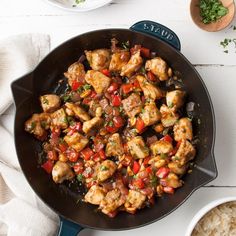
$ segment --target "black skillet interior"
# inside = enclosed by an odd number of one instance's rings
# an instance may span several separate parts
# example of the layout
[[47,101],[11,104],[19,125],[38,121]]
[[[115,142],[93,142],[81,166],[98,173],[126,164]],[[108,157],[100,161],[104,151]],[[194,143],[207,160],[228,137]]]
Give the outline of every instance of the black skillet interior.
[[[156,221],[171,212],[187,199],[194,190],[214,179],[217,174],[213,151],[215,130],[214,115],[213,110],[208,92],[200,77],[193,67],[186,59],[183,55],[161,40],[139,33],[123,29],[107,29],[87,33],[76,37],[64,43],[48,55],[37,67],[32,73],[27,75],[16,81],[12,84],[12,88],[16,106],[15,129],[15,142],[17,153],[21,167],[29,183],[38,196],[50,207],[58,214],[74,222],[86,227],[109,230],[120,230],[138,227]],[[196,166],[191,174],[187,174],[184,178],[185,183],[183,187],[177,190],[174,195],[166,195],[157,199],[156,203],[153,207],[144,209],[139,211],[134,215],[125,213],[121,213],[114,219],[109,218],[99,212],[95,211],[96,207],[82,202],[77,202],[80,194],[70,190],[65,184],[56,185],[37,163],[39,147],[39,142],[30,135],[24,131],[24,123],[33,113],[41,111],[38,97],[43,94],[51,92],[55,89],[55,86],[59,80],[64,78],[63,74],[67,69],[69,65],[78,60],[78,59],[85,49],[95,49],[99,48],[110,47],[110,40],[114,37],[121,42],[130,41],[131,45],[140,44],[156,52],[167,61],[170,66],[181,73],[181,77],[184,83],[188,96],[188,100],[196,103],[196,115],[193,121],[195,135],[198,135],[200,141],[197,145],[197,149]],[[197,121],[200,119],[201,123]]]

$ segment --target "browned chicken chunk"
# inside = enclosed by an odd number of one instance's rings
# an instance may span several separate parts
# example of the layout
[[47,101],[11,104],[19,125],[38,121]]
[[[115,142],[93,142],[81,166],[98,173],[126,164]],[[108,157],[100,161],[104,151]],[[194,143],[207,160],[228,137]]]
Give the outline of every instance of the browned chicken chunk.
[[67,72],[64,73],[65,77],[68,79],[68,83],[72,88],[73,83],[75,82],[84,81],[85,76],[85,72],[83,64],[79,62],[76,62],[74,63],[69,67]]
[[116,189],[109,191],[105,197],[101,202],[99,207],[104,214],[106,214],[113,213],[118,207],[122,206],[125,202],[125,197],[123,196],[122,195],[120,190],[119,189]]
[[99,167],[97,175],[97,178],[99,182],[102,182],[111,177],[115,172],[117,168],[117,166],[114,161],[108,160],[104,160],[106,161],[103,161]]
[[64,139],[67,144],[78,152],[80,151],[88,144],[89,140],[85,137],[79,133],[77,132],[76,132],[71,135],[66,135],[64,138]]
[[134,54],[133,54],[127,64],[124,65],[121,70],[121,76],[125,76],[130,77],[137,71],[139,70],[142,65],[143,60],[141,56],[140,55],[140,51],[138,51]]
[[178,175],[182,175],[186,172],[187,168],[187,165],[185,165],[181,166],[179,163],[175,162],[170,162],[168,165],[168,166],[171,171],[172,172]]
[[130,152],[133,157],[137,159],[141,159],[147,157],[149,154],[149,150],[147,146],[145,144],[142,137],[141,136],[137,136],[133,138],[132,138],[127,144]]
[[184,102],[184,98],[186,93],[183,91],[179,90],[175,90],[173,91],[167,92],[166,97],[166,102],[168,107],[171,108],[173,107],[175,110],[183,106]]
[[82,129],[85,134],[88,134],[92,129],[97,128],[103,123],[103,119],[100,117],[95,117],[90,120],[84,122],[83,125]]
[[57,161],[57,162],[54,166],[52,172],[52,177],[55,183],[61,183],[65,180],[71,180],[74,176],[74,174],[71,168],[67,163],[59,161]]
[[134,213],[136,210],[141,208],[143,204],[146,199],[146,196],[138,191],[134,190],[129,190],[129,192],[125,203],[125,207],[128,212]]
[[122,50],[118,51],[112,54],[111,61],[109,66],[109,70],[112,71],[120,72],[122,68],[123,67],[127,64],[130,58],[130,52],[126,50]]
[[141,112],[140,116],[144,122],[145,126],[149,126],[154,124],[161,119],[161,114],[157,107],[156,107],[155,103],[148,103],[150,104],[146,104],[142,111],[142,114]]
[[60,109],[51,114],[52,126],[55,127],[55,126],[60,128],[65,129],[68,127],[68,123],[67,119],[66,114],[63,108]]
[[95,49],[97,50],[89,51],[85,51],[86,56],[88,61],[90,65],[93,70],[98,70],[107,69],[109,66],[111,58],[110,54],[110,50],[106,49]]
[[171,143],[163,140],[161,140],[154,142],[150,147],[150,148],[154,156],[160,154],[166,154],[172,151],[173,149],[173,147]]
[[190,120],[186,117],[185,117],[183,118],[182,118],[175,124],[173,129],[174,133],[174,138],[177,142],[178,141],[185,139],[192,140],[193,136],[192,128],[192,124]]
[[84,109],[73,103],[66,102],[68,103],[65,104],[66,108],[66,113],[71,116],[73,115],[77,118],[78,118],[82,121],[86,121],[90,120],[90,116],[88,114]]
[[43,113],[39,114],[33,114],[32,117],[25,122],[25,130],[30,133],[34,134],[34,136],[38,139],[43,141],[47,136],[47,132],[46,129],[48,129],[50,125],[51,121],[50,114],[46,113]]
[[163,104],[160,109],[161,115],[161,121],[164,127],[170,127],[174,125],[178,120],[179,116],[173,109],[168,107],[164,104]]
[[150,60],[147,60],[145,65],[145,69],[152,72],[154,74],[162,81],[167,80],[168,78],[168,68],[169,70],[167,63],[162,59],[163,58],[157,57]]
[[103,188],[99,186],[95,185],[93,185],[86,194],[84,198],[86,203],[87,202],[88,202],[95,205],[100,205],[101,202],[104,198],[106,194]]
[[41,104],[42,107],[44,112],[53,112],[57,110],[60,106],[60,97],[54,94],[50,94],[46,95],[40,96],[40,100]]
[[155,86],[147,81],[146,77],[145,77],[142,75],[137,75],[137,77],[136,77],[144,94],[145,99],[150,99],[154,100],[159,99],[163,97],[163,93],[161,89],[156,86]]
[[196,152],[195,148],[193,146],[190,142],[186,140],[182,140],[177,152],[175,155],[174,160],[175,158],[176,162],[180,163],[180,165],[184,165],[185,164],[189,161],[193,159],[194,159]]
[[126,113],[129,117],[133,117],[142,111],[142,103],[139,95],[134,93],[132,93],[129,97],[123,100],[122,101],[123,107]]
[[93,86],[93,87],[96,92],[96,93],[100,94],[106,91],[110,84],[111,80],[111,79],[102,73],[98,71],[93,70],[89,70],[86,74],[85,78],[86,82]]
[[119,156],[123,155],[124,151],[123,146],[120,135],[118,134],[120,133],[114,133],[116,134],[112,134],[109,138],[106,146],[106,156],[110,157],[113,156],[119,157]]

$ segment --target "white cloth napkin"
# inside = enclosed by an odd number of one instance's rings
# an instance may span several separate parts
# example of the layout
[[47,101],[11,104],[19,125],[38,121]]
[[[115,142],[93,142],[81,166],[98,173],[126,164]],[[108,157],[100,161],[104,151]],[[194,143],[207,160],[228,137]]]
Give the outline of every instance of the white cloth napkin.
[[[56,234],[58,227],[58,216],[45,205],[35,194],[25,179],[22,173],[16,156],[14,144],[13,135],[10,133],[0,124],[0,235],[17,236],[50,236]],[[32,70],[49,51],[50,47],[50,39],[48,35],[36,34],[25,34],[10,37],[0,41],[0,92],[1,96],[0,101],[0,116],[12,103],[12,97],[10,89],[10,83],[14,80]]]

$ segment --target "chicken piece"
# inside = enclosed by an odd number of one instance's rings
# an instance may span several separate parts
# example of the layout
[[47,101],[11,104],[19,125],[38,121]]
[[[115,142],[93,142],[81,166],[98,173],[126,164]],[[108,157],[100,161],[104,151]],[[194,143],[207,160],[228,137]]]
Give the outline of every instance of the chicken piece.
[[88,61],[90,65],[93,70],[98,70],[107,69],[109,66],[111,58],[110,54],[110,50],[106,49],[95,49],[97,50],[89,51],[85,51],[86,56]]
[[132,93],[129,97],[123,100],[122,101],[123,108],[128,116],[132,118],[133,117],[137,114],[141,112],[142,110],[142,102],[139,95],[134,93]]
[[142,137],[141,136],[137,136],[128,141],[127,143],[129,150],[132,156],[137,159],[141,159],[147,157],[149,154],[149,150],[147,146],[145,144]]
[[52,170],[52,177],[55,183],[61,183],[65,180],[71,180],[74,176],[74,174],[71,168],[67,163],[59,161],[57,161]]
[[68,127],[68,123],[67,119],[66,114],[63,108],[60,109],[51,114],[52,124],[50,124],[54,127],[55,126],[60,128],[65,129]]
[[83,82],[85,77],[85,70],[83,64],[79,62],[77,62],[73,63],[73,64],[69,66],[68,71],[64,73],[65,77],[68,79],[68,83],[72,88],[73,83],[76,82]]
[[104,214],[109,214],[114,212],[118,207],[122,206],[125,202],[125,196],[122,195],[120,190],[119,189],[115,189],[110,191],[109,191],[105,197],[101,202],[99,207]]
[[84,197],[86,203],[87,202],[88,202],[95,205],[100,205],[101,201],[103,200],[105,196],[105,192],[102,187],[95,185],[93,185],[89,190]]
[[181,166],[179,163],[175,162],[170,162],[168,165],[168,166],[171,171],[172,172],[178,175],[182,175],[186,172],[187,168],[187,165],[185,165]]
[[174,125],[177,121],[179,117],[180,116],[176,113],[175,113],[173,109],[168,107],[164,104],[160,107],[161,117],[161,121],[163,126],[166,127],[170,127]]
[[109,70],[112,71],[120,72],[123,66],[125,66],[128,62],[130,58],[130,52],[126,50],[122,50],[118,51],[112,54],[111,61],[109,66]]
[[80,151],[88,144],[89,140],[85,137],[79,133],[77,132],[76,132],[71,135],[66,135],[64,138],[64,140],[67,144],[78,152]]
[[148,71],[150,71],[159,78],[159,80],[163,81],[168,79],[168,69],[169,69],[167,64],[162,58],[158,57],[154,58],[150,60],[147,60],[145,65],[145,69]]
[[156,107],[155,103],[148,103],[150,104],[146,104],[141,114],[140,115],[140,116],[142,119],[145,125],[145,126],[149,126],[154,124],[161,119],[161,114],[157,107]]
[[140,209],[145,201],[146,200],[146,196],[138,191],[134,190],[132,190],[130,189],[126,200],[125,205],[124,205],[127,211],[133,213],[137,210],[135,209]]
[[109,138],[106,146],[106,152],[105,150],[106,156],[110,157],[113,156],[118,156],[116,157],[123,155],[124,153],[124,151],[120,135],[118,134],[120,133],[114,133],[116,134],[112,134]]
[[150,148],[154,156],[158,155],[159,154],[167,154],[173,150],[173,145],[169,142],[162,140],[158,140],[160,141],[157,141],[152,144],[151,144]]
[[97,178],[98,181],[101,182],[102,182],[111,177],[115,172],[117,168],[117,165],[112,161],[110,160],[106,160],[102,162],[98,169]]
[[147,80],[143,75],[137,75],[136,79],[137,79],[144,94],[145,99],[151,99],[155,101],[157,99],[159,99],[163,97],[163,93],[161,89],[156,86],[155,86],[149,82]]
[[93,129],[98,127],[103,123],[103,119],[99,117],[95,117],[90,120],[84,122],[83,125],[82,129],[85,134],[87,134]]
[[32,117],[25,122],[25,130],[30,133],[33,134],[38,139],[42,141],[46,139],[47,135],[47,133],[46,129],[48,129],[50,125],[51,121],[50,114],[46,113],[43,113],[39,114],[33,114]]
[[67,107],[66,111],[67,113],[69,108],[70,111],[68,115],[72,116],[70,115],[74,114],[75,116],[75,117],[79,119],[83,122],[83,121],[87,121],[91,119],[87,112],[82,108],[77,105],[76,104],[67,102],[66,104],[65,102],[66,109]]
[[174,133],[174,138],[177,142],[178,141],[185,139],[192,140],[193,136],[192,125],[191,121],[186,117],[182,118],[175,124],[173,129]]
[[178,90],[173,90],[175,91],[167,92],[166,97],[166,102],[168,107],[170,108],[174,107],[173,108],[176,110],[181,107],[182,107],[184,103],[184,99],[186,94],[184,91]]
[[41,96],[40,97],[41,106],[44,112],[53,112],[57,110],[60,106],[60,97],[54,94],[50,94]]
[[182,186],[183,182],[179,179],[177,175],[173,173],[169,173],[166,179],[166,182],[167,186],[174,188],[178,188]]
[[182,166],[188,162],[189,161],[193,159],[194,159],[195,155],[196,155],[196,151],[192,144],[188,141],[186,140],[182,140],[180,145],[174,157],[174,160]]
[[102,73],[98,71],[92,70],[88,70],[85,77],[86,82],[93,86],[94,90],[99,94],[106,92],[106,91],[110,84],[111,80],[111,79]]
[[134,54],[131,57],[127,64],[126,64],[122,67],[120,75],[123,76],[131,77],[135,72],[139,70],[142,65],[143,61],[142,57],[140,55],[140,50],[138,51]]

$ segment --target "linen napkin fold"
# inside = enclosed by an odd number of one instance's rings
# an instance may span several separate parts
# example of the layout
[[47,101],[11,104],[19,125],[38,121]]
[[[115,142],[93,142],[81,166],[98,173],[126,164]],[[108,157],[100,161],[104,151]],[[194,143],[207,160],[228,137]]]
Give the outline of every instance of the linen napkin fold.
[[[58,227],[58,216],[45,205],[35,194],[27,182],[20,169],[15,150],[13,136],[0,124],[0,209],[0,235],[3,235],[7,233],[8,236],[48,236],[55,235]],[[0,103],[0,116],[12,103],[12,97],[10,89],[10,84],[13,80],[22,76],[33,69],[50,50],[50,38],[48,35],[40,34],[26,34],[9,37],[0,41],[0,92],[1,96]]]

